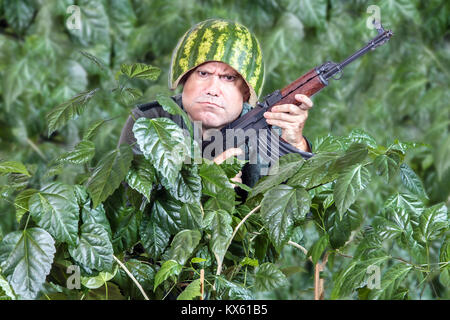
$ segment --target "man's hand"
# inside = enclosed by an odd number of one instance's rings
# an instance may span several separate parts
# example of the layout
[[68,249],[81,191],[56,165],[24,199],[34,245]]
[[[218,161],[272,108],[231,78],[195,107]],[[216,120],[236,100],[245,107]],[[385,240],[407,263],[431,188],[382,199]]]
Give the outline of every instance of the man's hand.
[[[230,148],[218,156],[214,158],[214,162],[219,165],[219,164],[223,163],[226,159],[231,157],[240,155],[243,153],[242,149],[238,148]],[[239,173],[233,178],[229,180],[231,180],[237,182],[242,183],[242,178],[241,180],[242,172],[243,171],[239,171]],[[234,188],[236,185],[232,184]]]
[[277,126],[282,129],[282,133],[281,138],[282,138],[300,150],[306,151],[310,151],[307,143],[303,136],[303,129],[308,116],[308,110],[313,106],[313,102],[306,95],[296,94],[295,99],[302,104],[298,106],[293,104],[285,104],[272,107],[271,112],[265,112],[264,115],[268,124]]

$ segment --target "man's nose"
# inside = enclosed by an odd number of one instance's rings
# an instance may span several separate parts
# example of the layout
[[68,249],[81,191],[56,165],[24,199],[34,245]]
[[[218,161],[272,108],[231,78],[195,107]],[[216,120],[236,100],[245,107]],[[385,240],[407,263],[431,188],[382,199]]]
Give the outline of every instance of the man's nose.
[[209,78],[206,86],[205,93],[213,96],[218,96],[220,92],[219,76],[214,75],[210,77]]

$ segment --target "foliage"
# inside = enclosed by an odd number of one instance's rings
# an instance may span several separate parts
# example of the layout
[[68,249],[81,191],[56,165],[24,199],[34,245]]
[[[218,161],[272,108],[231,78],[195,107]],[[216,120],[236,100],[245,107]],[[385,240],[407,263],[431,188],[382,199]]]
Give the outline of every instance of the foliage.
[[[230,180],[237,168],[212,163],[188,161],[197,144],[168,119],[139,119],[133,129],[144,156],[134,158],[130,146],[116,146],[122,124],[135,104],[158,99],[167,112],[189,118],[170,101],[165,85],[171,53],[178,39],[193,23],[212,17],[236,19],[255,32],[263,48],[267,76],[263,93],[269,93],[330,58],[340,61],[375,34],[366,27],[367,1],[212,1],[51,1],[0,1],[0,126],[0,299],[145,299],[135,280],[150,299],[199,299],[201,268],[205,271],[205,299],[285,299],[312,298],[312,264],[328,259],[322,276],[325,282],[325,298],[390,299],[448,299],[450,278],[449,247],[450,154],[448,91],[448,30],[449,3],[380,0],[382,22],[396,34],[390,42],[347,67],[341,81],[334,81],[316,97],[304,132],[312,142],[316,155],[307,161],[292,153],[279,159],[278,172],[263,178],[251,189],[245,202],[238,198]],[[82,30],[67,28],[67,7],[73,4],[81,7]],[[68,290],[68,266],[76,266],[81,274],[81,288]],[[373,286],[369,270],[381,268],[380,286]]]

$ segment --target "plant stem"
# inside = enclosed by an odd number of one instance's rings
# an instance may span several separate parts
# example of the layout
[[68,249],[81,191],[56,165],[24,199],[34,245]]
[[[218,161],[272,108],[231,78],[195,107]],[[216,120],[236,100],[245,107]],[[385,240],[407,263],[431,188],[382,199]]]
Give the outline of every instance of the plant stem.
[[140,284],[126,267],[118,258],[113,255],[114,260],[119,264],[119,266],[123,269],[136,285],[140,291],[143,295],[146,300],[150,300],[148,297]]
[[[259,205],[256,207],[247,214],[240,222],[236,227],[225,248],[225,252],[227,252],[229,247],[230,246],[233,239],[239,229],[248,218],[259,209],[260,209],[261,205]],[[218,263],[218,265],[216,275],[220,275],[223,261],[219,261],[219,260],[216,255],[216,259]]]

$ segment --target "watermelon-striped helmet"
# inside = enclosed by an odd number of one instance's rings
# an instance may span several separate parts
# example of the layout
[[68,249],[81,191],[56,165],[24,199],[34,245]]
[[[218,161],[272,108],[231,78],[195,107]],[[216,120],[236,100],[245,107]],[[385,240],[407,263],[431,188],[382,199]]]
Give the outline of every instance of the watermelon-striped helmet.
[[184,75],[201,64],[210,61],[217,61],[226,63],[238,72],[245,81],[249,88],[250,92],[249,104],[255,105],[261,92],[264,81],[264,67],[261,49],[257,38],[244,26],[238,23],[221,19],[209,19],[195,25],[182,36],[173,52],[169,74],[169,88],[173,90],[176,89]]

